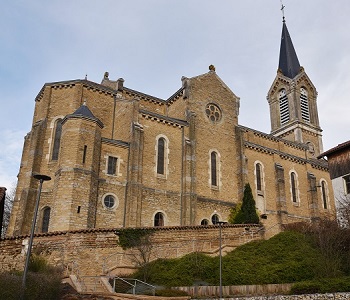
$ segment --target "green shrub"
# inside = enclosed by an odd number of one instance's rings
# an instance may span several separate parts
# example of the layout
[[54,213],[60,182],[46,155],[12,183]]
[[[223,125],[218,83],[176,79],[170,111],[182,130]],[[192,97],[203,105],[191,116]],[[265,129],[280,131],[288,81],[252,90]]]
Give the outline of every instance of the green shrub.
[[34,254],[32,254],[29,261],[28,270],[35,273],[40,272],[44,273],[48,272],[50,268],[45,258],[42,256]]
[[249,182],[245,186],[244,190],[244,194],[242,202],[242,204],[239,211],[234,211],[236,210],[231,211],[231,216],[230,221],[235,224],[259,224],[259,217],[256,211],[256,205],[252,192]]
[[315,294],[320,293],[321,287],[319,283],[317,282],[312,282],[309,281],[305,282],[296,283],[292,286],[291,290],[291,294]]
[[291,289],[291,294],[306,294],[323,293],[346,292],[350,292],[350,277],[341,277],[337,278],[326,278],[309,281],[300,282],[293,285]]
[[154,229],[134,228],[122,228],[118,230],[116,234],[118,235],[119,239],[118,238],[118,243],[124,250],[144,245],[145,244],[149,244],[150,242],[150,236],[154,233]]
[[[273,283],[285,283],[302,281],[317,278],[319,270],[321,269],[325,262],[324,258],[314,245],[310,242],[310,238],[298,232],[283,232],[268,240],[255,241],[241,246],[226,255],[222,259],[222,279],[224,285],[266,284]],[[149,264],[149,283],[170,287],[175,286],[187,286],[192,285],[196,282],[203,281],[211,285],[219,285],[219,257],[212,257],[199,253],[191,253],[181,258],[175,259],[160,259]],[[139,270],[134,276],[141,279]]]

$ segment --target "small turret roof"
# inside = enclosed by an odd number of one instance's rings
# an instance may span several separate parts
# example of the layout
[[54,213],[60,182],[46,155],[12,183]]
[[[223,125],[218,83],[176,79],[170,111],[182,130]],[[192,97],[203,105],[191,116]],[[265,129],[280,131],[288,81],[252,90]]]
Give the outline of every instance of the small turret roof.
[[87,107],[85,103],[79,107],[72,115],[77,116],[81,116],[86,117],[88,118],[97,120],[97,119],[93,114],[89,108]]
[[283,75],[289,78],[293,79],[299,72],[300,68],[300,64],[296,53],[289,33],[284,19],[283,23],[281,39],[280,53],[279,62],[279,69],[282,71]]
[[96,117],[93,114],[88,107],[87,108],[85,101],[75,112],[66,116],[65,117],[63,120],[64,123],[67,119],[76,118],[80,118],[93,121],[95,122],[102,128],[104,127],[103,123]]

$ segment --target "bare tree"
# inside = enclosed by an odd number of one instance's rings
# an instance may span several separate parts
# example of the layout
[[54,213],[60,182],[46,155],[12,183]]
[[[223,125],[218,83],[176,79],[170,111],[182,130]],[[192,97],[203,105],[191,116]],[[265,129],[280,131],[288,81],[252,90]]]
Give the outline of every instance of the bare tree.
[[350,228],[350,194],[345,195],[345,194],[338,193],[338,195],[336,198],[337,214],[337,218],[340,226]]
[[153,254],[154,250],[154,245],[152,241],[153,229],[131,228],[126,228],[124,229],[119,229],[116,233],[119,237],[118,243],[124,250],[128,250],[128,255],[130,255],[131,260],[139,269],[143,275],[143,280],[147,282],[149,274],[150,268],[149,263]]
[[3,221],[1,225],[1,238],[4,238],[6,235],[7,229],[9,224],[11,212],[15,195],[16,191],[16,183],[14,183],[11,188],[6,191],[6,193],[4,207]]

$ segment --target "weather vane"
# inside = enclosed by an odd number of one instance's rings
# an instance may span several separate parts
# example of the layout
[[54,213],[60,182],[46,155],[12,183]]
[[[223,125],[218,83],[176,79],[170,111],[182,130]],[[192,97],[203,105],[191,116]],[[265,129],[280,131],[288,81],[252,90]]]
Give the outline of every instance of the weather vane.
[[283,21],[285,21],[284,10],[285,6],[283,5],[282,0],[280,0],[281,4],[281,9],[283,17]]

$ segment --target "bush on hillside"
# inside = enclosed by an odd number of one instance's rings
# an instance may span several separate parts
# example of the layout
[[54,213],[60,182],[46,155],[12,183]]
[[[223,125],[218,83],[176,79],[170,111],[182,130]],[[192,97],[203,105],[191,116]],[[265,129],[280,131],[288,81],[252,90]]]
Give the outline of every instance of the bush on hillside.
[[[29,271],[27,275],[25,297],[26,300],[35,300],[39,299],[52,300],[58,300],[60,296],[61,286],[61,274],[60,269],[49,266],[44,258],[34,254],[31,258],[28,268]],[[5,272],[0,274],[0,299],[12,300],[16,300],[20,299],[21,293],[23,275],[19,272]]]
[[306,281],[293,284],[291,290],[291,294],[308,294],[323,293],[346,292],[350,291],[350,277],[342,277],[340,278],[327,278],[319,279],[311,281]]
[[[211,277],[213,268],[213,259],[206,255],[199,253],[191,253],[181,258],[173,259],[159,259],[150,263],[148,267],[150,271],[149,274],[149,278],[148,282],[168,287],[177,286],[185,286],[192,285],[195,280],[205,278]],[[142,267],[131,277],[142,279]]]
[[[316,278],[324,263],[324,258],[318,250],[312,244],[309,237],[297,232],[283,232],[268,240],[254,241],[239,247],[222,258],[222,273],[223,285],[267,284],[272,283],[287,283],[308,280]],[[160,259],[151,263],[150,270],[149,282],[153,284],[171,287],[172,286],[187,286],[192,285],[196,282],[201,281],[207,282],[211,285],[219,285],[219,257],[212,257],[199,253],[191,253],[181,258],[175,259]],[[140,277],[140,271],[133,275],[138,278]]]
[[309,223],[303,222],[287,225],[285,229],[302,233],[310,239],[314,247],[318,249],[324,258],[324,262],[319,270],[318,274],[320,278],[327,277],[338,277],[344,275],[342,274],[350,275],[350,228],[341,227],[335,219],[325,218],[313,223]]

